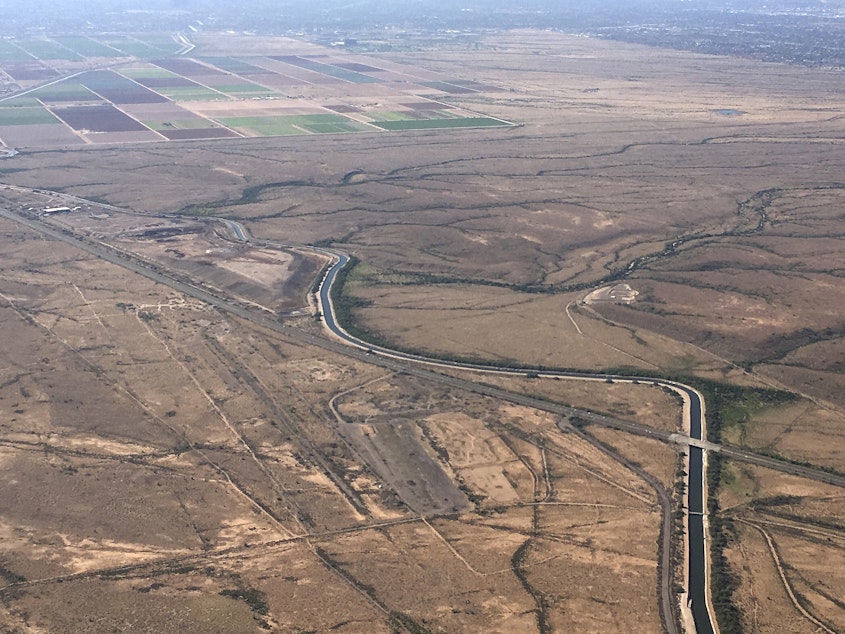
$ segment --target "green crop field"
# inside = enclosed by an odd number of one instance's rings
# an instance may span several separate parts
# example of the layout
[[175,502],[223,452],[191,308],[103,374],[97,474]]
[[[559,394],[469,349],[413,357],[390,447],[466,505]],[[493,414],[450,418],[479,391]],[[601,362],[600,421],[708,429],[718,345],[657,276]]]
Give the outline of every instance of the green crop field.
[[374,121],[382,122],[395,121],[411,121],[415,120],[408,111],[403,112],[401,111],[381,111],[377,112],[368,112],[366,116],[370,118]]
[[[406,121],[413,122],[429,120],[445,120],[449,119],[462,120],[469,119],[464,115],[447,110],[419,110],[414,112],[406,111],[380,111],[367,113],[367,116],[374,122],[394,122]],[[442,126],[434,126],[437,127],[449,127],[449,124]]]
[[242,128],[263,136],[281,136],[311,134],[348,133],[366,131],[369,127],[339,115],[327,114],[309,115],[274,116],[262,117],[237,117],[221,118],[220,122],[229,127]]
[[262,136],[282,136],[301,135],[308,134],[308,132],[298,128],[295,125],[291,120],[298,117],[279,116],[274,117],[230,117],[218,119],[221,123],[230,128],[238,128],[246,130]]
[[294,124],[301,125],[324,124],[341,124],[350,123],[351,120],[338,114],[330,114],[318,114],[300,115],[288,116],[287,119],[291,120]]
[[0,100],[0,108],[11,108],[42,107],[42,104],[34,97],[27,95],[24,96],[14,97],[2,100]]
[[151,57],[158,57],[162,56],[162,50],[153,47],[129,37],[110,37],[106,38],[95,38],[99,41],[120,51],[127,56],[144,58]]
[[90,57],[113,58],[120,55],[117,51],[101,43],[84,36],[60,36],[52,38],[57,42],[85,57]]
[[135,37],[148,45],[164,53],[170,54],[175,52],[182,48],[182,45],[173,40],[173,38],[168,35],[140,34]]
[[34,39],[20,42],[19,45],[28,52],[39,59],[51,60],[63,60],[78,61],[83,60],[81,56],[58,43],[51,40],[41,39]]
[[352,121],[341,123],[321,123],[297,124],[301,127],[309,131],[317,134],[340,133],[349,133],[366,131],[369,126]]
[[0,126],[9,126],[47,124],[56,124],[60,122],[50,112],[43,108],[39,107],[13,107],[11,108],[0,108]]
[[386,130],[394,131],[405,130],[434,129],[451,128],[463,128],[482,127],[509,126],[510,124],[502,121],[486,117],[473,118],[435,119],[400,121],[375,121],[371,124]]
[[8,42],[0,41],[0,62],[17,62],[32,61],[33,57],[19,48]]
[[102,101],[99,97],[77,82],[69,81],[43,87],[34,91],[30,94],[39,99],[46,101]]

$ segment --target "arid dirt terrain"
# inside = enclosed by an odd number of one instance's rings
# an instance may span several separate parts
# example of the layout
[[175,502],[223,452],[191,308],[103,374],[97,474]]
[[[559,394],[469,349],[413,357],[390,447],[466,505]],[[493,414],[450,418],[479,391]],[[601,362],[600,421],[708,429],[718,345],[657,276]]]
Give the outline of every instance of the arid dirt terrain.
[[9,631],[245,631],[260,627],[285,631],[534,631],[539,621],[552,630],[627,630],[645,618],[653,630],[661,628],[655,597],[657,510],[651,489],[623,466],[559,429],[553,416],[471,395],[429,386],[278,338],[74,249],[4,222],[3,323],[10,340],[3,346],[2,429],[4,626]]
[[[328,245],[358,258],[344,288],[346,307],[357,329],[381,344],[443,356],[537,367],[612,370],[729,383],[754,395],[772,387],[796,394],[788,399],[759,397],[715,409],[717,441],[845,472],[842,220],[845,119],[842,73],[664,51],[551,33],[513,32],[479,37],[475,48],[391,53],[372,60],[500,88],[494,91],[437,96],[440,103],[519,124],[513,127],[225,139],[31,149],[0,161],[0,207],[25,213],[66,203],[54,191],[133,210],[130,215],[92,204],[42,221],[135,256],[175,276],[308,334],[322,332],[308,295],[326,260],[294,245]],[[678,447],[608,429],[561,429],[558,416],[380,367],[256,325],[4,218],[0,220],[0,306],[4,339],[0,351],[0,630],[11,632],[596,632],[663,631],[658,590],[661,508],[655,487],[676,493],[683,466]],[[733,586],[728,588],[745,632],[842,631],[845,626],[845,523],[842,489],[724,459],[716,499]],[[653,385],[473,376],[472,380],[676,432],[681,427],[679,398]],[[207,55],[315,54],[313,45],[220,36],[201,43]],[[261,244],[236,242],[213,217],[238,219]],[[673,577],[684,584],[679,559]]]

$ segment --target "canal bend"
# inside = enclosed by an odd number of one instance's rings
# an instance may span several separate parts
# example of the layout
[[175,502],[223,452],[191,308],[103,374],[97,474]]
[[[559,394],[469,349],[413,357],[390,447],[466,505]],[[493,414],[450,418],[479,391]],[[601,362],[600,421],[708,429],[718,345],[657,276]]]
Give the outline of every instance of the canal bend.
[[[709,606],[708,593],[707,521],[705,500],[706,484],[706,471],[705,450],[700,447],[689,445],[689,470],[686,483],[688,544],[686,553],[688,586],[687,605],[691,612],[697,634],[714,634],[713,617]],[[443,367],[475,370],[491,373],[512,374],[516,371],[523,375],[526,370],[500,366],[490,366],[441,360],[394,350],[369,343],[350,334],[338,323],[332,300],[332,287],[339,273],[349,262],[351,258],[341,252],[320,248],[318,252],[334,258],[319,287],[318,296],[325,327],[335,336],[346,343],[366,350],[371,353],[383,355],[402,360]],[[701,394],[689,386],[675,381],[609,374],[593,374],[565,371],[544,371],[534,373],[539,377],[559,377],[590,380],[641,381],[646,380],[684,394],[689,403],[689,438],[703,442],[705,426],[704,410]]]

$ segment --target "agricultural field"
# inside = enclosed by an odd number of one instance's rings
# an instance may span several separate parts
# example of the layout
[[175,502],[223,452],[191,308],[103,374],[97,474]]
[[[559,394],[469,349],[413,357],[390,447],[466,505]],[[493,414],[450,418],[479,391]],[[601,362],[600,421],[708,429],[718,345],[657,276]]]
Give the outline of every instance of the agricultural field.
[[[0,66],[24,93],[0,98],[0,138],[6,146],[23,148],[66,144],[67,132],[63,129],[52,144],[39,125],[59,119],[65,121],[84,143],[102,143],[349,133],[509,126],[508,121],[467,111],[439,100],[454,95],[497,92],[499,88],[436,74],[438,81],[430,81],[432,73],[411,68],[363,63],[356,56],[330,51],[315,53],[311,46],[301,55],[161,57],[160,52],[167,49],[167,39],[131,38],[122,41],[69,37],[7,44],[0,51]],[[178,104],[183,114],[174,121],[136,119],[134,123],[116,124],[117,115],[106,107],[113,105],[131,119],[136,106],[154,103]],[[71,63],[95,58],[102,62],[101,54],[111,58],[110,69],[83,70],[66,79]],[[147,133],[123,136],[92,134],[87,132],[130,131]],[[129,62],[115,56],[123,53],[147,59]],[[32,112],[13,114],[8,110],[21,106],[32,108]],[[88,116],[69,109],[87,107]],[[183,121],[207,122],[203,125],[183,125]],[[282,43],[279,50],[289,49]]]

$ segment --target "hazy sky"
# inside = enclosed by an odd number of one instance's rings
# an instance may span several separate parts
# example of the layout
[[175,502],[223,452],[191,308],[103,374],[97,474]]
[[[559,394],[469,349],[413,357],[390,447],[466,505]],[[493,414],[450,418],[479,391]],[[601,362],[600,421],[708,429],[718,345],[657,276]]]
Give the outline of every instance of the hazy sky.
[[292,29],[355,29],[388,24],[437,28],[510,27],[530,26],[560,29],[671,20],[676,16],[684,16],[687,21],[705,23],[721,12],[749,11],[753,13],[789,12],[797,7],[819,16],[836,17],[836,11],[845,11],[845,0],[252,0],[242,3],[229,0],[0,0],[0,35],[30,34],[40,29],[53,34],[107,30],[184,30],[190,22],[200,20],[210,28],[228,28],[277,32]]

